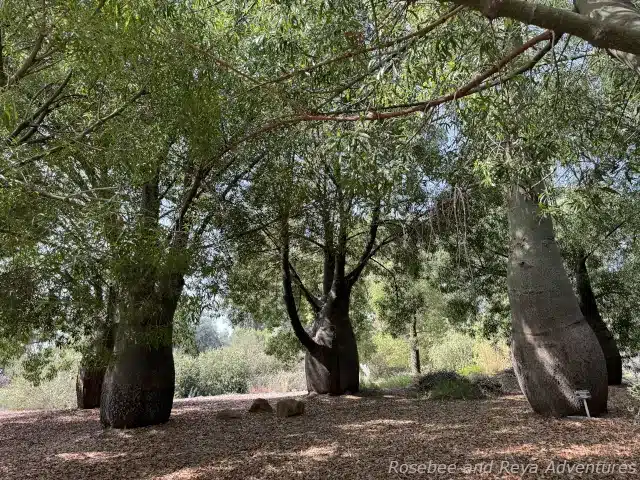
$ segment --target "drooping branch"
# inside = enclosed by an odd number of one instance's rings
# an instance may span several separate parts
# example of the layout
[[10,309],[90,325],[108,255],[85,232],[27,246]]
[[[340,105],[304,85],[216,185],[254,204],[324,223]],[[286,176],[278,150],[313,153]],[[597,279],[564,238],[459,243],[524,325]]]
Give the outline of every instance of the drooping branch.
[[618,223],[606,233],[604,237],[602,238],[601,242],[594,246],[588,253],[584,253],[583,257],[581,258],[585,261],[597,250],[599,246],[619,229],[629,220],[629,216]]
[[[414,103],[406,108],[399,108],[400,106],[391,106],[378,109],[371,109],[355,114],[325,113],[307,113],[274,120],[265,124],[254,131],[236,139],[228,145],[223,153],[227,153],[237,149],[240,145],[271,132],[287,128],[305,122],[343,122],[378,121],[405,116],[415,113],[424,112],[439,105],[460,99],[467,96],[483,91],[494,86],[490,81],[486,86],[483,82],[498,72],[514,59],[532,47],[544,41],[552,40],[554,36],[553,32],[546,31],[513,50],[491,67],[476,76],[466,84],[461,87],[454,92],[427,101]],[[509,74],[504,80],[511,78]],[[392,111],[386,111],[397,108]]]
[[288,216],[285,214],[282,224],[282,238],[281,259],[283,286],[283,297],[293,330],[297,338],[310,353],[316,352],[320,347],[310,336],[302,324],[298,314],[293,293],[289,254],[290,245],[289,236],[289,225]]
[[[640,29],[636,28],[629,22],[621,22],[614,17],[610,19],[611,15],[597,17],[556,8],[533,2],[522,0],[449,0],[460,6],[466,6],[482,13],[491,19],[500,18],[509,18],[520,21],[528,25],[533,25],[553,31],[559,34],[569,34],[583,39],[597,47],[625,52],[637,55],[640,54]],[[600,6],[609,5],[612,11],[619,8],[620,0],[603,2]],[[581,1],[576,3],[579,10]]]
[[85,137],[92,133],[98,128],[104,124],[111,119],[119,115],[130,105],[136,102],[140,98],[148,93],[145,87],[139,90],[139,91],[110,114],[102,118],[100,118],[86,128],[77,138],[80,139]]
[[263,152],[254,159],[247,168],[237,173],[231,181],[229,182],[220,196],[221,200],[226,200],[227,196],[236,185],[247,175],[252,171],[255,166],[263,160],[266,156],[266,152]]
[[392,106],[376,110],[371,109],[354,115],[330,113],[321,113],[302,115],[298,117],[301,121],[327,121],[344,122],[367,121],[377,121],[400,117],[419,112],[424,112],[439,105],[474,94],[494,86],[493,83],[481,84],[486,80],[498,72],[517,57],[537,44],[554,38],[553,32],[546,31],[514,49],[492,66],[477,75],[467,83],[454,92],[426,101],[413,103],[407,108],[402,108],[392,111],[385,111],[396,107]]
[[[108,121],[119,115],[129,106],[134,103],[140,98],[148,92],[143,88],[130,98],[124,102],[121,106],[105,117],[99,119],[87,127],[79,134],[74,138],[74,142],[80,142],[88,135],[92,133]],[[58,152],[64,149],[66,145],[59,145],[46,151],[28,158],[18,163],[16,167],[22,167]]]
[[[220,201],[225,201],[229,193],[261,160],[265,158],[266,154],[264,153],[255,158],[248,167],[236,175],[227,185],[223,191],[219,196]],[[194,237],[194,242],[200,239],[200,238],[204,233],[215,216],[216,211],[212,209],[205,217],[196,231]]]
[[253,88],[260,88],[272,84],[282,82],[299,75],[307,74],[318,69],[334,63],[346,60],[367,53],[390,47],[396,44],[423,37],[445,22],[459,13],[465,7],[455,7],[439,18],[430,24],[414,32],[393,40],[367,47],[348,51],[305,68],[293,71],[283,75],[275,79],[264,82]]
[[293,236],[300,239],[310,243],[316,246],[320,249],[324,251],[327,247],[324,244],[317,240],[303,234],[295,233],[296,232],[292,233],[292,237]]

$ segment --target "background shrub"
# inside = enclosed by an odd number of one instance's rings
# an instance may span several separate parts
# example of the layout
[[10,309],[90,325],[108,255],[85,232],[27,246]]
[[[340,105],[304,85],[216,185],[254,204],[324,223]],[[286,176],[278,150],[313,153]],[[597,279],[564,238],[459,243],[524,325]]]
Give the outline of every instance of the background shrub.
[[429,364],[433,370],[452,370],[457,371],[474,364],[474,338],[455,331],[450,331],[442,340],[441,342],[434,345],[429,349],[428,358]]
[[303,363],[299,361],[293,365],[266,354],[265,350],[269,336],[264,332],[250,329],[236,328],[231,337],[229,344],[224,347],[205,351],[194,356],[179,352],[174,353],[176,368],[176,383],[175,398],[218,395],[228,393],[269,392],[280,392],[304,390],[306,386]]
[[504,342],[500,343],[492,343],[485,339],[475,339],[473,346],[473,354],[475,365],[481,368],[481,373],[492,375],[505,370],[511,367],[510,349]]
[[247,361],[247,357],[243,357],[242,353],[226,348],[208,351],[199,355],[200,373],[199,391],[198,394],[207,396],[228,393],[247,393],[249,388],[249,382],[250,370]]
[[[0,388],[0,409],[49,409],[72,408],[76,407],[76,400],[75,385],[80,355],[73,351],[54,349],[51,354],[53,359],[46,371],[46,375],[36,378],[31,374],[25,375],[24,366],[26,357],[19,359],[5,371],[6,377],[10,381]],[[36,380],[36,384],[31,380]]]
[[368,365],[372,378],[382,378],[409,371],[409,359],[410,351],[408,343],[406,339],[401,337],[394,337],[387,333],[381,333],[377,332],[372,338],[373,350],[369,357]]

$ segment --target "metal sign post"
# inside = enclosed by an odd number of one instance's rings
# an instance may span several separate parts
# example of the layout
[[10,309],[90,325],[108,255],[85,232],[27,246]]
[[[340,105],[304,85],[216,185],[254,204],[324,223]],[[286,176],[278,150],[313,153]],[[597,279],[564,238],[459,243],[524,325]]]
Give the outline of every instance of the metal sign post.
[[584,405],[587,416],[587,417],[591,418],[587,403],[587,400],[591,398],[591,393],[587,390],[578,390],[574,392],[576,396],[579,400],[582,400]]

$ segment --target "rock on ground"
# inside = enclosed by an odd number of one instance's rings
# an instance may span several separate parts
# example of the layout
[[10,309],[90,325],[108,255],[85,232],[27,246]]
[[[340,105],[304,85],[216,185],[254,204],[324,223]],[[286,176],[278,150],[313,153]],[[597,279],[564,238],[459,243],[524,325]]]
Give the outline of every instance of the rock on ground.
[[251,413],[255,413],[262,412],[271,413],[273,412],[273,408],[266,399],[262,398],[256,398],[253,402],[248,411]]
[[294,399],[286,399],[282,400],[279,400],[276,405],[276,411],[278,417],[287,417],[301,415],[304,413],[305,407],[305,403],[302,401]]

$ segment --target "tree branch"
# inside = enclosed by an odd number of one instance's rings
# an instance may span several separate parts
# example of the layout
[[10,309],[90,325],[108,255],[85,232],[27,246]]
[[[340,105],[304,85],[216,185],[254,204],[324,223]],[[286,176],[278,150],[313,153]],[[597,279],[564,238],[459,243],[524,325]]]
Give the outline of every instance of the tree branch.
[[301,278],[289,260],[289,269],[293,272],[294,278],[314,312],[317,313],[321,310],[322,305],[320,300],[316,296],[312,294],[308,288],[306,288]]
[[620,228],[630,219],[626,218],[620,222],[611,229],[607,233],[602,239],[600,243],[593,247],[593,249],[589,252],[585,254],[584,253],[583,260],[585,261],[595,252],[602,243],[612,235]]
[[35,63],[39,52],[46,37],[44,30],[44,27],[42,27],[30,52],[28,56],[14,74],[7,79],[6,85],[9,86],[16,83],[27,74],[29,70]]
[[304,234],[293,233],[292,235],[295,237],[313,244],[314,245],[315,245],[322,250],[326,250],[326,246],[322,243],[310,237],[303,235]]
[[379,200],[373,211],[369,232],[369,238],[357,266],[346,276],[347,283],[351,286],[353,286],[360,276],[368,261],[371,257],[375,245],[379,223],[381,205]]
[[[20,145],[27,142],[31,136],[35,133],[46,116],[50,112],[50,108],[52,104],[60,95],[66,87],[72,75],[72,71],[69,72],[63,81],[42,105],[33,113],[29,119],[26,119],[18,125],[15,128],[7,138],[6,142],[13,145]],[[16,141],[17,137],[23,130],[31,125],[30,131],[21,138]]]
[[312,354],[316,353],[321,347],[311,337],[302,324],[298,315],[292,288],[289,254],[289,235],[288,214],[283,218],[282,232],[283,242],[281,253],[281,257],[283,289],[283,297],[286,307],[295,335],[305,348]]
[[339,55],[325,60],[309,67],[290,72],[275,79],[264,82],[253,88],[259,88],[276,83],[279,83],[299,75],[309,73],[325,66],[370,52],[380,50],[408,40],[419,38],[426,35],[460,12],[464,7],[460,6],[452,9],[432,23],[414,32],[393,40],[365,48],[350,50]]
[[[146,89],[142,89],[129,99],[113,112],[105,117],[103,117],[87,127],[84,131],[77,135],[74,139],[75,142],[80,142],[87,135],[93,132],[109,120],[121,114],[126,108],[128,106],[147,93]],[[16,167],[22,167],[60,151],[64,149],[65,145],[59,145],[46,151],[28,158],[17,164]]]
[[[630,25],[620,22],[600,19],[566,10],[550,7],[542,4],[520,0],[449,0],[460,6],[466,6],[482,13],[490,19],[503,18],[509,18],[520,21],[528,25],[533,25],[553,31],[559,34],[569,34],[579,37],[597,47],[636,54],[640,54],[640,30]],[[618,1],[608,2],[610,6],[617,8]]]

